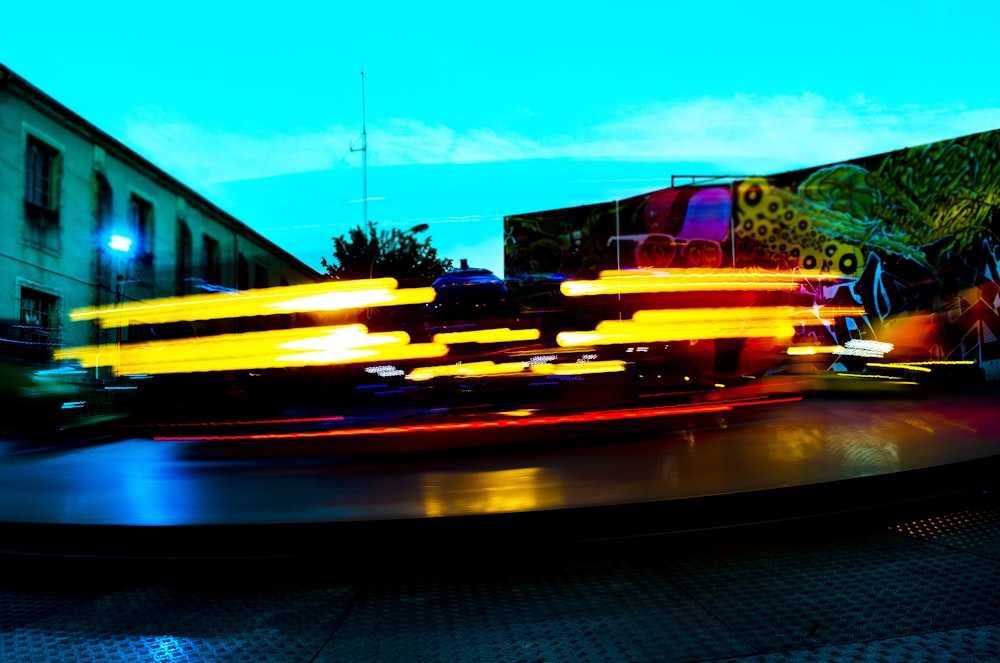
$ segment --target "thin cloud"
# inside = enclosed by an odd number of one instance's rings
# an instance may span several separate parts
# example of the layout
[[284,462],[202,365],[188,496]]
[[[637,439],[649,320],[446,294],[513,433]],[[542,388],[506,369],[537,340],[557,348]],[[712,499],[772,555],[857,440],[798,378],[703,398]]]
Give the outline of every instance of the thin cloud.
[[324,131],[291,135],[273,131],[252,133],[218,130],[199,126],[159,109],[147,109],[140,115],[129,120],[122,129],[125,142],[165,169],[187,181],[213,183],[252,179],[291,173],[328,169],[335,165],[335,160],[348,153],[356,132],[334,126]]
[[537,142],[515,133],[501,133],[489,128],[473,128],[461,133],[452,128],[440,125],[428,125],[420,121],[395,119],[389,122],[387,129],[370,131],[371,142],[378,146],[371,152],[372,163],[379,165],[395,165],[461,163],[478,163],[494,161],[507,161],[542,156],[542,148]]
[[[713,161],[723,169],[729,164],[759,164],[762,170],[801,167],[848,159],[1000,127],[1000,108],[969,109],[958,103],[952,106],[887,108],[861,94],[839,102],[810,93],[780,96],[735,95],[621,110],[617,119],[591,127],[578,135],[541,138],[476,126],[465,130],[408,119],[397,119],[369,132],[369,164],[379,166],[507,161],[534,158],[569,158],[674,161]],[[329,169],[346,162],[355,167],[351,152],[358,140],[357,130],[335,126],[304,133],[222,131],[199,126],[159,110],[149,110],[125,124],[123,140],[176,176],[196,186]]]
[[706,99],[637,110],[617,121],[595,128],[592,139],[576,148],[578,156],[623,155],[642,160],[714,160],[721,163],[737,160],[759,159],[791,168],[854,158],[1000,127],[1000,109],[967,110],[960,105],[932,108],[914,107],[886,108],[863,96],[856,96],[845,102],[834,102],[810,92],[795,96],[760,97],[752,95],[738,95],[725,99]]

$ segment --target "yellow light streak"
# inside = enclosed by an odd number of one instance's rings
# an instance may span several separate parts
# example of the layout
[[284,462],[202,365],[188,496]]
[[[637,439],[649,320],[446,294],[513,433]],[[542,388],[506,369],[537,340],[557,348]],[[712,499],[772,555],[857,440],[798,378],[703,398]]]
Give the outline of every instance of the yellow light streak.
[[56,351],[57,359],[74,359],[86,367],[96,367],[101,356],[106,364],[109,354],[114,354],[119,374],[146,374],[183,373],[339,364],[366,361],[393,361],[439,357],[447,354],[447,346],[433,343],[410,344],[408,335],[403,332],[393,332],[369,334],[363,324],[228,334],[191,339],[180,339],[151,343],[132,344],[114,348],[91,346]]
[[906,363],[892,363],[870,362],[867,365],[868,367],[893,368],[905,369],[920,372],[931,373],[932,369],[914,364]]
[[570,349],[558,347],[552,348],[532,348],[520,350],[515,349],[506,351],[505,354],[512,357],[523,356],[536,357],[548,355],[569,354],[585,354],[589,352],[593,352],[597,348],[570,348]]
[[901,362],[883,363],[877,363],[871,362],[866,365],[870,367],[891,368],[904,369],[919,372],[930,373],[934,371],[928,366],[970,366],[975,365],[975,362],[970,360],[956,360],[952,361],[940,360],[934,361]]
[[568,363],[546,364],[531,365],[531,372],[536,374],[560,376],[593,374],[625,371],[627,363],[620,360],[607,360],[603,361],[595,361]]
[[350,281],[337,281],[251,290],[233,293],[216,293],[159,299],[148,302],[117,306],[96,307],[76,310],[70,313],[70,318],[75,321],[97,320],[102,328],[120,327],[133,323],[156,324],[200,320],[207,320],[293,313],[343,310],[355,308],[418,304],[433,301],[435,294],[433,288],[397,289],[397,280],[390,278]]
[[874,374],[844,373],[836,372],[832,374],[840,378],[850,378],[854,379],[879,381],[880,380],[902,385],[917,385],[917,382],[901,380],[899,377]]
[[565,363],[551,363],[531,364],[527,362],[509,362],[497,364],[491,361],[486,361],[434,366],[417,367],[407,375],[406,380],[423,381],[441,377],[487,377],[528,373],[538,375],[563,376],[592,374],[625,371],[626,362],[618,360]]
[[528,362],[509,362],[498,364],[491,361],[482,361],[478,362],[460,363],[446,365],[417,367],[405,377],[411,380],[422,381],[440,377],[479,377],[499,375],[509,375],[524,372],[528,366]]
[[843,346],[837,345],[829,345],[827,346],[792,346],[787,349],[787,354],[791,356],[807,356],[821,354],[839,354],[844,350]]
[[900,363],[900,365],[911,367],[922,366],[934,366],[938,365],[945,366],[972,366],[976,364],[976,362],[972,360],[931,360],[929,361],[921,361]]
[[796,288],[809,278],[804,274],[781,272],[758,272],[730,269],[679,269],[666,272],[632,271],[602,271],[597,280],[564,281],[559,287],[565,296],[585,296],[589,295],[711,291],[790,290]]
[[537,340],[541,335],[539,329],[528,329],[512,330],[507,328],[440,333],[433,336],[433,342],[449,345],[463,343],[492,343],[515,342]]
[[789,339],[794,336],[795,330],[788,317],[796,310],[792,307],[749,307],[745,308],[702,308],[637,311],[631,320],[610,320],[599,322],[595,330],[587,331],[559,332],[556,338],[558,344],[563,346],[625,344],[749,337],[773,337],[779,339]]

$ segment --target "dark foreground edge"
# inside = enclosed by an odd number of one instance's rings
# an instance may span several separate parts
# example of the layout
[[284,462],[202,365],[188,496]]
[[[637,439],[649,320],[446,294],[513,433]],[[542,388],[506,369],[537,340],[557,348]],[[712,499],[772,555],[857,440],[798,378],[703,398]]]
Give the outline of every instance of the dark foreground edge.
[[641,503],[518,513],[327,523],[200,526],[107,526],[0,523],[0,555],[150,560],[245,559],[334,559],[390,562],[394,559],[434,559],[446,556],[513,554],[598,547],[609,544],[643,543],[682,534],[739,533],[740,529],[793,525],[797,527],[848,525],[854,528],[877,522],[888,514],[897,519],[925,507],[928,503],[996,495],[1000,474],[1000,455],[923,469],[824,483],[739,493]]

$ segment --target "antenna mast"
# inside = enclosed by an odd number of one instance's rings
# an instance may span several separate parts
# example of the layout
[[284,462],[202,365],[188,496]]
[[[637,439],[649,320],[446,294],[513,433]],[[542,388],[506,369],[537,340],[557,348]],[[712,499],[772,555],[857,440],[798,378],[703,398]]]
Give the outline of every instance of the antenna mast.
[[366,227],[368,222],[367,205],[368,201],[367,190],[367,137],[366,130],[364,73],[362,69],[361,74],[362,121],[362,132],[361,147],[356,149],[352,145],[351,152],[360,151],[362,154],[362,175],[363,195],[362,200],[363,208],[363,222],[362,226]]

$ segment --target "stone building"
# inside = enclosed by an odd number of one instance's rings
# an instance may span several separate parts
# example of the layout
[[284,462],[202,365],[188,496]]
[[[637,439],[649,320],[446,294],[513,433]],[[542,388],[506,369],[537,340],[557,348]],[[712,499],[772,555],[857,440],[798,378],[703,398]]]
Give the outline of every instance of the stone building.
[[4,334],[6,341],[44,347],[91,344],[105,341],[96,325],[69,322],[69,312],[83,307],[105,306],[219,289],[243,289],[315,282],[321,275],[119,141],[64,106],[15,73],[0,64],[0,235],[0,319],[7,329],[29,330],[27,334]]

